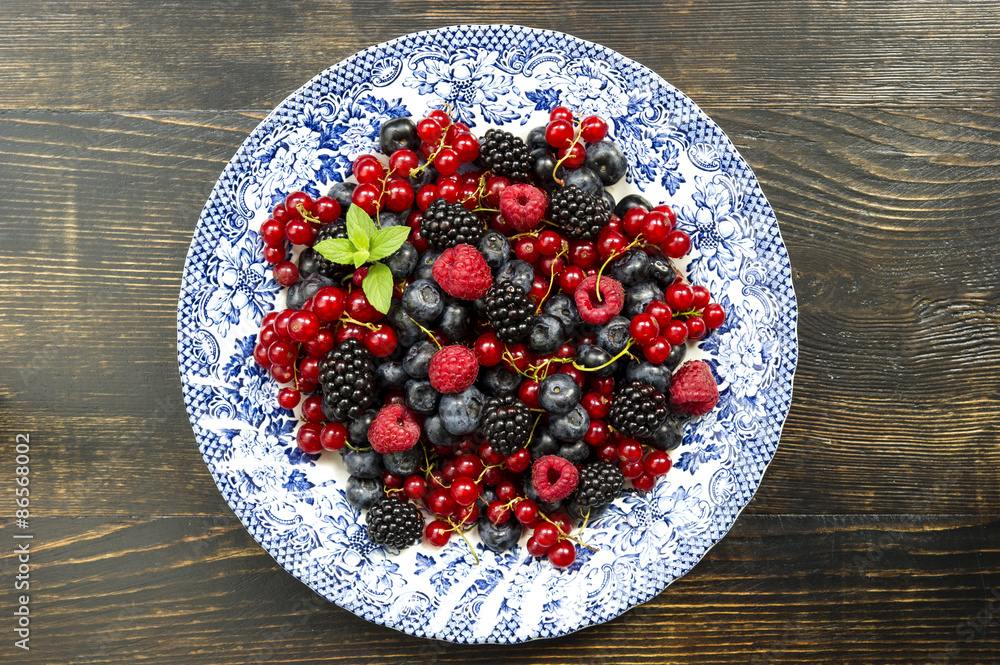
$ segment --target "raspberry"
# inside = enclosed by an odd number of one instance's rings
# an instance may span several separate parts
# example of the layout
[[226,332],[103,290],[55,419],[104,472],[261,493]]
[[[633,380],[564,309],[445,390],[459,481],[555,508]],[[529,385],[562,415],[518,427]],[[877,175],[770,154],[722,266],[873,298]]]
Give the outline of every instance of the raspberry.
[[492,275],[485,258],[476,248],[466,244],[461,244],[445,250],[436,260],[432,269],[432,276],[447,294],[455,297],[468,300],[475,300],[486,294],[492,283]]
[[369,427],[367,435],[372,447],[376,452],[384,454],[401,452],[412,448],[420,438],[420,427],[413,415],[406,407],[400,404],[390,404],[380,410]]
[[706,414],[714,408],[718,401],[719,397],[718,387],[709,367],[704,361],[697,360],[684,363],[673,375],[669,399],[670,407],[677,413],[692,416],[698,416]]
[[596,292],[597,276],[593,275],[585,278],[577,287],[574,293],[574,297],[581,319],[589,323],[598,324],[605,324],[620,313],[624,305],[624,289],[620,282],[609,277],[601,276],[600,287],[600,298]]
[[554,502],[562,500],[571,494],[577,488],[579,477],[578,470],[571,462],[557,455],[545,455],[536,460],[532,469],[532,483],[540,499],[546,502]]
[[434,389],[441,393],[458,393],[470,388],[477,378],[479,365],[474,352],[465,346],[457,345],[449,345],[437,351],[431,359],[428,368],[429,381]]
[[525,232],[535,228],[543,217],[547,204],[547,197],[541,189],[527,184],[515,184],[507,187],[501,195],[499,205],[501,213],[506,221],[519,232]]

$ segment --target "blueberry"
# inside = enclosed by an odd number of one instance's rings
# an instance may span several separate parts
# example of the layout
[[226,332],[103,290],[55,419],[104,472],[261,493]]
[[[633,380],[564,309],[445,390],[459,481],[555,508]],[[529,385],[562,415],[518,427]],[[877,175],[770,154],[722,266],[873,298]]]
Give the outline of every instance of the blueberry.
[[397,281],[408,278],[416,268],[419,254],[415,247],[410,242],[405,242],[394,253],[384,259],[383,262],[390,269],[393,279]]
[[612,376],[621,365],[621,359],[609,364],[613,356],[602,348],[596,345],[585,344],[578,347],[575,359],[580,366],[590,369],[599,367],[602,369],[595,369],[587,373],[599,378],[606,378]]
[[485,398],[482,393],[474,386],[462,392],[442,396],[438,411],[445,429],[452,434],[459,435],[469,434],[475,431],[479,425]]
[[350,475],[366,479],[379,478],[382,472],[381,455],[371,448],[366,448],[358,450],[350,448],[344,448],[342,456],[345,467]]
[[624,317],[620,316],[616,316],[607,323],[598,326],[596,336],[597,345],[612,355],[616,355],[624,350],[630,338],[630,321]]
[[429,380],[419,379],[412,379],[404,385],[404,401],[406,406],[412,410],[425,414],[431,414],[436,410],[440,394],[430,384]]
[[441,252],[433,250],[429,250],[420,255],[413,276],[414,279],[433,279],[432,273],[433,265],[440,256]]
[[660,286],[665,288],[671,284],[677,275],[670,260],[665,256],[659,253],[655,253],[651,255],[647,255],[649,263],[648,272],[648,277],[656,281]]
[[352,203],[352,198],[353,192],[357,185],[356,183],[345,182],[341,182],[333,185],[327,193],[328,196],[334,199],[339,203],[341,210],[341,217],[345,216]]
[[646,199],[640,195],[636,194],[631,194],[622,198],[617,204],[614,210],[615,215],[623,219],[628,210],[636,207],[640,207],[648,211],[652,209],[652,204]]
[[653,434],[649,441],[655,448],[664,451],[669,451],[677,448],[683,443],[683,435],[679,427],[671,418],[667,418]]
[[[556,169],[557,160],[547,148],[537,148],[530,153],[531,171],[537,181],[539,181],[545,189],[551,191],[556,185],[552,172]],[[560,180],[565,176],[565,169],[561,164],[556,171],[556,175]]]
[[586,460],[592,450],[591,446],[581,439],[573,443],[569,443],[561,445],[555,454],[563,458],[576,465],[581,463]]
[[535,354],[544,355],[553,353],[561,347],[566,338],[564,326],[560,320],[553,316],[544,314],[533,318],[529,340],[529,347]]
[[471,316],[467,307],[457,301],[453,301],[446,304],[443,311],[439,325],[440,330],[451,340],[459,340],[468,335],[472,328],[473,324]]
[[306,276],[290,288],[287,293],[286,307],[290,309],[301,309],[305,302],[322,287],[334,285],[332,280],[319,273],[314,273]]
[[387,322],[397,334],[399,342],[398,349],[415,344],[424,337],[424,333],[413,320],[409,317],[399,301],[393,301],[386,319]]
[[585,166],[594,171],[604,185],[610,186],[618,182],[625,176],[628,166],[626,158],[621,149],[610,140],[603,140],[587,146],[586,151]]
[[367,433],[378,412],[373,409],[368,409],[358,418],[350,422],[347,427],[348,435],[348,441],[357,448],[369,445]]
[[547,315],[553,316],[561,321],[564,327],[564,332],[567,337],[574,335],[581,321],[578,309],[573,298],[564,293],[559,293],[549,298],[543,306],[542,312]]
[[307,276],[318,272],[322,256],[311,247],[307,247],[299,255],[297,264],[299,272],[300,279],[304,279]]
[[480,369],[480,383],[484,391],[491,396],[497,396],[510,393],[517,391],[523,378],[519,374],[510,371],[500,364],[493,367]]
[[608,274],[626,287],[632,286],[642,281],[649,272],[650,264],[649,258],[645,251],[637,248],[628,251],[620,257],[608,264]]
[[472,301],[473,311],[475,316],[481,319],[485,320],[487,316],[486,311],[486,302],[485,296]]
[[545,149],[549,146],[545,138],[546,128],[545,124],[532,129],[525,140],[525,142],[530,152],[540,148]]
[[614,197],[606,188],[602,194],[602,197],[607,204],[609,210],[615,210],[616,206],[616,202]]
[[424,460],[422,448],[418,445],[400,452],[382,454],[382,461],[384,468],[391,473],[402,476],[406,476],[417,472]]
[[604,191],[604,187],[600,177],[592,170],[585,166],[579,168],[570,170],[565,174],[563,186],[576,186],[591,196],[600,197]]
[[432,342],[425,340],[412,346],[406,354],[403,360],[403,368],[410,377],[417,379],[422,379],[428,377],[428,369],[430,361],[439,348]]
[[418,322],[425,324],[431,324],[441,315],[444,305],[442,293],[436,283],[429,279],[418,279],[405,287],[402,297],[402,304],[408,314]]
[[382,123],[379,133],[380,148],[383,155],[390,155],[397,150],[404,149],[415,151],[419,150],[421,141],[417,133],[416,125],[410,117],[403,116],[391,119]]
[[511,246],[506,236],[495,230],[490,230],[483,234],[477,246],[478,249],[482,254],[491,270],[495,272],[509,260],[511,252]]
[[382,482],[376,478],[361,478],[354,476],[349,476],[345,493],[348,502],[360,510],[368,509],[375,505],[384,494]]
[[427,184],[431,184],[436,182],[439,175],[433,165],[434,164],[424,165],[423,170],[418,173],[407,178],[415,192],[421,187]]
[[375,375],[377,387],[385,389],[402,389],[406,382],[410,377],[405,370],[402,362],[396,361],[384,362],[377,366]]
[[539,389],[539,402],[541,407],[553,414],[565,414],[573,410],[582,397],[582,389],[570,375],[565,373],[556,373],[548,377],[541,382]]
[[582,507],[574,500],[569,500],[564,503],[564,507],[571,518],[578,522],[582,522],[585,515],[588,524],[591,524],[605,513],[607,509],[611,504],[606,504],[599,507]]
[[663,301],[665,292],[652,281],[646,281],[625,289],[625,306],[623,311],[625,316],[632,318],[643,312],[648,304],[654,300],[658,300]]
[[686,346],[682,344],[672,347],[670,354],[662,366],[666,367],[668,370],[673,371],[680,363],[686,352]]
[[556,454],[561,444],[550,433],[547,426],[539,426],[531,438],[531,440],[527,447],[531,455],[533,461],[545,455]]
[[667,395],[671,384],[672,378],[671,370],[663,365],[655,365],[646,361],[640,362],[630,362],[626,368],[626,378],[629,380],[637,380],[652,385],[658,391]]
[[480,498],[486,505],[497,499],[495,489],[488,486],[484,486],[481,491]]
[[485,546],[498,553],[508,550],[516,545],[522,534],[522,528],[520,522],[512,518],[502,525],[496,525],[484,515],[478,522],[478,533]]
[[579,404],[568,413],[549,416],[549,430],[556,439],[566,442],[575,442],[581,440],[588,430],[590,425],[590,419],[583,406]]
[[457,438],[446,430],[440,417],[436,414],[426,417],[424,424],[424,431],[429,442],[435,445],[454,446],[457,442]]
[[523,289],[526,294],[531,290],[534,277],[534,271],[530,263],[517,259],[514,259],[503,264],[496,274],[495,282],[507,280],[511,280]]
[[409,213],[409,210],[397,213],[387,210],[382,210],[377,215],[377,223],[380,228],[386,228],[396,226],[402,226]]

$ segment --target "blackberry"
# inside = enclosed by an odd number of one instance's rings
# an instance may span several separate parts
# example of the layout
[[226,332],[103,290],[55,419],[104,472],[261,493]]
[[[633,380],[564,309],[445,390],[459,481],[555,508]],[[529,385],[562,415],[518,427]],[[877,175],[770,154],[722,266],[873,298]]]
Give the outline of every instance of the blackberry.
[[366,517],[367,533],[370,540],[376,544],[385,545],[398,549],[403,549],[420,540],[423,530],[423,521],[420,513],[416,506],[409,502],[403,502],[391,497],[383,497],[373,506],[369,509]]
[[615,392],[614,399],[608,415],[608,423],[617,430],[629,437],[640,438],[650,438],[668,416],[667,398],[652,385],[636,380],[631,380]]
[[493,174],[519,181],[528,181],[531,165],[530,152],[523,140],[508,132],[493,127],[487,131],[481,143],[480,150],[480,155],[483,161]]
[[[299,258],[300,273],[318,273],[335,281],[339,281],[354,271],[353,265],[339,264],[331,262],[310,247],[303,250]],[[347,239],[346,223],[340,221],[320,226],[315,243],[330,239]]]
[[319,380],[328,414],[334,420],[342,422],[359,418],[374,400],[375,396],[374,384],[375,368],[373,356],[363,347],[360,341],[353,337],[346,340],[327,354],[319,363]]
[[493,284],[485,297],[486,315],[490,326],[500,341],[505,344],[514,344],[530,336],[534,307],[521,287],[509,280],[504,280]]
[[524,446],[530,437],[532,425],[532,417],[530,409],[512,394],[507,394],[487,399],[483,408],[483,414],[479,432],[495,451],[503,456],[508,457]]
[[574,185],[568,185],[552,193],[549,201],[548,218],[559,226],[567,237],[574,239],[595,239],[610,219],[611,212],[607,203],[603,198],[590,195]]
[[575,497],[576,501],[582,508],[581,512],[586,513],[586,508],[598,508],[609,504],[621,495],[624,480],[624,476],[618,465],[608,462],[595,462],[580,469],[578,484]]
[[450,203],[441,197],[431,202],[423,214],[420,229],[421,236],[426,239],[431,248],[441,251],[462,244],[477,245],[485,230],[481,221],[475,214],[459,203]]

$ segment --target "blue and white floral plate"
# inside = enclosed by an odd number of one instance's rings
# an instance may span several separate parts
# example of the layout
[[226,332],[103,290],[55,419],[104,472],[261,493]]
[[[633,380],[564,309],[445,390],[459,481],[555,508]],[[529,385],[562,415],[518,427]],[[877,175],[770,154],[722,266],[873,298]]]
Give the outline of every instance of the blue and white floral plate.
[[[328,69],[286,99],[252,132],[222,173],[200,217],[185,265],[178,315],[178,355],[187,408],[201,452],[224,497],[255,539],[287,570],[329,600],[369,620],[415,635],[462,643],[510,643],[561,635],[608,620],[651,598],[691,569],[727,531],[754,493],[773,454],[789,407],[797,352],[797,309],[788,257],[774,215],[751,170],[722,131],[692,101],[648,69],[604,47],[563,34],[507,25],[450,27],[406,36],[365,50]],[[692,280],[706,285],[727,310],[727,324],[689,352],[708,360],[719,378],[721,398],[716,411],[687,423],[683,445],[672,453],[674,468],[647,494],[627,492],[583,536],[597,551],[579,548],[576,563],[564,571],[528,556],[523,545],[497,556],[472,537],[481,562],[477,565],[464,542],[456,537],[441,550],[419,545],[396,554],[368,542],[361,514],[344,499],[345,472],[337,454],[301,455],[294,444],[295,414],[276,407],[277,385],[253,363],[252,348],[261,317],[284,300],[264,261],[257,231],[272,206],[297,188],[317,195],[348,175],[353,158],[377,149],[379,124],[400,115],[420,116],[444,105],[479,134],[498,124],[524,136],[558,104],[609,119],[613,139],[624,149],[631,167],[627,180],[611,189],[617,198],[634,191],[673,205],[695,244],[688,267]]]

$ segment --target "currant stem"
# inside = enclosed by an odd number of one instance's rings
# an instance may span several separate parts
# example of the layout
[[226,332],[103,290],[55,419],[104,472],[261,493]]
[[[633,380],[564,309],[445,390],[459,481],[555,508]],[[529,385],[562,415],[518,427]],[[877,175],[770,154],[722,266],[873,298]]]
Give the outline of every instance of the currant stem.
[[[540,300],[536,309],[535,315],[538,316],[541,312],[543,305],[550,294],[555,280],[555,265],[550,266],[550,275],[549,284],[546,292]],[[568,247],[564,246],[560,250],[553,258],[553,262],[562,256],[568,254]]]
[[430,331],[424,327],[411,317],[407,315],[414,324],[427,335],[430,340],[436,345],[438,349],[441,349],[442,347],[440,343]]
[[629,340],[624,349],[608,361],[596,367],[591,368],[583,367],[574,361],[573,366],[578,370],[587,372],[600,370],[612,364],[624,355],[628,355],[631,357],[635,357],[628,352],[630,347],[635,343],[635,339],[630,337]]

